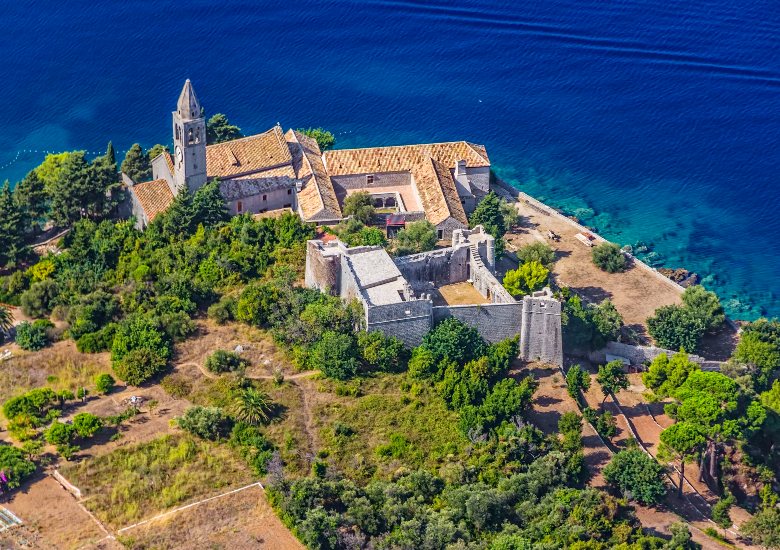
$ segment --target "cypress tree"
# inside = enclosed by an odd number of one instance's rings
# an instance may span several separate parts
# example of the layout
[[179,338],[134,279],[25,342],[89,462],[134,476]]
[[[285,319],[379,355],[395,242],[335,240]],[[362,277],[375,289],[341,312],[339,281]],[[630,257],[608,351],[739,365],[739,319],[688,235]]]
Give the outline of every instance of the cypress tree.
[[10,189],[10,183],[6,180],[0,192],[0,265],[4,266],[17,260],[24,246],[24,217],[23,212],[14,201],[12,193]]
[[112,141],[109,141],[108,144],[106,154],[105,156],[108,160],[110,164],[116,165],[116,159],[115,150]]
[[32,170],[18,183],[13,192],[14,201],[18,208],[24,212],[28,228],[38,232],[41,223],[48,213],[49,205],[49,196],[45,189],[45,185],[43,181],[38,175],[37,170]]

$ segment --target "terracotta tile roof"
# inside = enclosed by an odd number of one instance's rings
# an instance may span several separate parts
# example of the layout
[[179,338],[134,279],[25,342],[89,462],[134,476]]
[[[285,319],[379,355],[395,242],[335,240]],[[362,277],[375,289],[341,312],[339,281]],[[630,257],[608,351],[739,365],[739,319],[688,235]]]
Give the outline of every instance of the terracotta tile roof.
[[167,209],[173,201],[174,197],[166,180],[164,178],[141,183],[130,187],[131,192],[135,195],[138,201],[145,213],[149,222],[150,222],[159,214]]
[[222,143],[206,146],[207,177],[210,179],[215,177],[225,178],[262,171],[292,163],[291,155],[280,126],[275,127],[263,133]]
[[302,216],[306,220],[331,220],[340,219],[342,215],[338,200],[329,175],[325,169],[318,144],[310,137],[290,129],[285,135],[292,153],[293,164],[302,183],[301,191],[297,195],[298,203]]
[[384,172],[409,171],[414,166],[422,163],[424,159],[432,158],[450,168],[454,168],[457,160],[466,160],[467,167],[489,167],[490,163],[485,147],[464,141],[440,143],[356,149],[345,149],[329,150],[324,153],[325,163],[331,177],[340,175],[353,174],[366,174]]
[[411,171],[427,219],[434,225],[438,225],[450,217],[463,224],[468,225],[468,221],[460,200],[455,184],[448,167],[432,158],[428,159],[414,166]]

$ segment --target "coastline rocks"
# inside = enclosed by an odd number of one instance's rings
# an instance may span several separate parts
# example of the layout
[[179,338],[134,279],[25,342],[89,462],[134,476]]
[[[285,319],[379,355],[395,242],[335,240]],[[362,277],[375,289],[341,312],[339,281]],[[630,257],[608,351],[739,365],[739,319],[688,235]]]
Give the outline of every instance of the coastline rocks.
[[658,268],[658,272],[684,287],[686,287],[698,284],[700,279],[699,275],[686,269],[682,268],[673,269],[667,268]]

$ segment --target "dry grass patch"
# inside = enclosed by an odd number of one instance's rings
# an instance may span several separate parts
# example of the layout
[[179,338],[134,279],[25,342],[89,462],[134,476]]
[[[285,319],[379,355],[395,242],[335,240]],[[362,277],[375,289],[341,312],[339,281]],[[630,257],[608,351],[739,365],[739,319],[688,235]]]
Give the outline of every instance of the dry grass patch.
[[81,489],[86,499],[85,505],[103,521],[116,529],[166,510],[224,490],[251,482],[252,476],[245,464],[235,456],[229,447],[200,440],[183,434],[165,436],[150,442],[117,450],[84,462],[65,466],[61,472]]
[[56,343],[37,352],[18,352],[17,356],[0,364],[0,402],[4,402],[11,397],[37,387],[48,386],[55,390],[66,389],[73,391],[82,386],[92,388],[95,375],[102,372],[111,372],[109,353],[87,354],[78,352],[73,341],[68,340]]

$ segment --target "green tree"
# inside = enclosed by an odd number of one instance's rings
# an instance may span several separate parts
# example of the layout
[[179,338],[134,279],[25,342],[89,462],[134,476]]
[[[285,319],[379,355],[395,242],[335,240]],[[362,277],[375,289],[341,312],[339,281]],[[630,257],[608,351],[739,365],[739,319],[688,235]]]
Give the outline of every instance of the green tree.
[[116,375],[128,384],[134,386],[138,386],[163,370],[168,362],[158,353],[153,350],[145,348],[138,348],[131,350],[122,356],[122,358],[113,362],[113,368]]
[[99,417],[93,414],[86,412],[76,414],[73,418],[72,425],[77,435],[82,438],[89,438],[95,435],[103,426],[103,420]]
[[725,316],[724,311],[717,296],[714,292],[708,291],[699,285],[687,287],[682,296],[683,306],[689,310],[697,318],[702,321],[708,331],[712,331],[720,327],[725,321]]
[[472,214],[469,223],[472,228],[480,224],[497,240],[501,239],[505,234],[507,229],[504,216],[502,212],[501,201],[494,191],[490,191],[479,203]]
[[317,143],[321,151],[325,151],[334,147],[336,140],[334,135],[329,131],[325,130],[322,128],[308,128],[306,129],[298,129],[297,131],[314,139]]
[[587,392],[590,387],[590,383],[591,381],[589,373],[579,365],[574,365],[569,368],[566,377],[567,391],[571,397],[578,401],[580,400],[580,391]]
[[50,279],[47,279],[42,281],[35,283],[26,291],[22,294],[20,299],[22,311],[27,315],[31,317],[43,317],[49,315],[57,301],[59,294],[59,287],[56,282]]
[[638,448],[618,451],[604,469],[603,474],[606,481],[617,488],[625,495],[645,505],[651,505],[660,502],[666,493],[666,488],[663,481],[663,468],[650,456]]
[[18,208],[24,212],[26,224],[35,232],[39,231],[44,219],[48,215],[49,201],[49,195],[47,194],[43,180],[39,177],[36,170],[32,170],[18,183],[14,190],[13,195],[14,200]]
[[693,424],[685,422],[677,422],[660,433],[659,459],[669,462],[679,462],[679,476],[678,495],[682,496],[685,477],[685,464],[696,461],[700,456],[704,446],[705,440],[700,428]]
[[226,205],[224,198],[220,190],[219,181],[215,178],[197,190],[192,197],[191,210],[191,222],[193,225],[202,224],[206,227],[216,225],[222,222],[228,221],[230,217]]
[[60,178],[63,168],[63,164],[71,157],[79,153],[74,151],[72,152],[66,152],[55,154],[48,154],[40,165],[34,169],[37,176],[43,183],[48,196],[51,197],[51,192],[56,181]]
[[594,264],[601,269],[609,273],[615,273],[624,271],[627,267],[627,261],[625,256],[617,244],[604,242],[597,245],[592,248],[592,259]]
[[30,460],[26,459],[22,450],[11,445],[0,443],[0,471],[4,472],[8,481],[8,487],[11,489],[18,488],[23,480],[29,477],[35,472],[36,468],[35,464]]
[[116,157],[116,153],[112,141],[109,141],[107,147],[105,157],[109,164],[117,165]]
[[534,260],[523,264],[517,269],[507,271],[503,280],[503,285],[513,296],[517,297],[530,294],[544,287],[547,283],[550,271],[539,262]]
[[[148,150],[146,155],[149,162],[150,163],[156,158],[160,155],[164,153],[169,153],[169,150],[168,146],[160,144],[156,144]],[[151,171],[150,176],[151,178]]]
[[659,397],[666,397],[672,395],[687,379],[690,374],[695,371],[700,370],[700,366],[696,362],[690,361],[687,354],[683,352],[678,352],[670,358],[664,352],[653,359],[648,368],[642,375],[643,382],[648,389],[652,390],[655,395]]
[[240,128],[229,123],[227,116],[221,113],[217,113],[208,119],[206,123],[207,144],[214,144],[229,141],[243,137]]
[[653,316],[647,320],[648,331],[659,346],[675,351],[682,350],[693,353],[697,352],[702,337],[707,328],[703,320],[699,318],[687,308],[676,305],[669,305],[658,308]]
[[249,425],[256,426],[269,420],[272,406],[270,398],[267,394],[252,387],[241,390],[234,398],[232,409],[232,415],[238,421]]
[[87,161],[83,150],[69,155],[62,163],[58,177],[51,184],[49,194],[51,198],[51,208],[50,217],[53,222],[60,226],[68,226],[85,217],[93,217],[103,212],[106,191],[109,181],[106,174],[108,169],[104,162],[92,167]]
[[747,373],[753,381],[757,391],[761,391],[767,388],[780,367],[780,322],[773,320],[760,319],[743,327],[740,339],[732,357],[732,362],[747,367]]
[[121,171],[136,183],[147,182],[152,176],[152,172],[149,157],[144,153],[140,144],[134,143],[127,152],[125,157],[121,165]]
[[508,230],[520,224],[521,220],[516,204],[502,199],[501,202],[500,207],[504,220],[504,226]]
[[354,377],[358,372],[359,365],[353,337],[349,334],[344,334],[326,330],[312,351],[310,361],[313,367],[320,369],[326,377],[342,380]]
[[47,442],[54,445],[64,445],[70,443],[76,435],[76,428],[71,424],[62,423],[58,421],[54,421],[45,432],[44,435]]
[[535,261],[540,263],[549,270],[552,266],[555,260],[555,251],[547,244],[536,240],[535,242],[524,246],[517,251],[517,256],[521,264],[523,264]]
[[434,249],[438,240],[436,229],[428,220],[420,220],[408,224],[396,234],[395,243],[395,253],[400,256],[419,253],[429,251]]
[[455,318],[447,318],[436,325],[423,339],[421,347],[430,351],[433,355],[432,360],[433,364],[438,364],[446,360],[460,366],[486,355],[487,345],[476,329]]
[[363,224],[369,224],[373,217],[375,212],[370,193],[363,191],[358,191],[347,196],[344,200],[342,210],[344,217],[352,216]]
[[26,226],[24,216],[24,212],[17,204],[10,189],[10,184],[7,180],[0,190],[0,244],[0,267],[17,261],[24,249],[24,237]]
[[741,534],[749,538],[755,544],[770,549],[775,549],[780,548],[780,509],[773,506],[763,508],[750,519],[741,526],[740,530]]
[[106,373],[102,373],[97,375],[95,379],[95,385],[98,392],[102,394],[106,394],[110,393],[113,389],[115,384],[115,380],[110,374]]
[[604,396],[603,403],[609,395],[613,395],[621,389],[627,389],[629,385],[629,381],[627,375],[624,370],[624,363],[620,360],[616,360],[599,367],[597,377],[597,381],[600,385]]
[[19,324],[16,328],[16,335],[15,340],[17,344],[21,348],[28,351],[37,351],[47,346],[50,342],[49,331],[54,325],[47,320],[40,319],[31,323],[24,321]]

